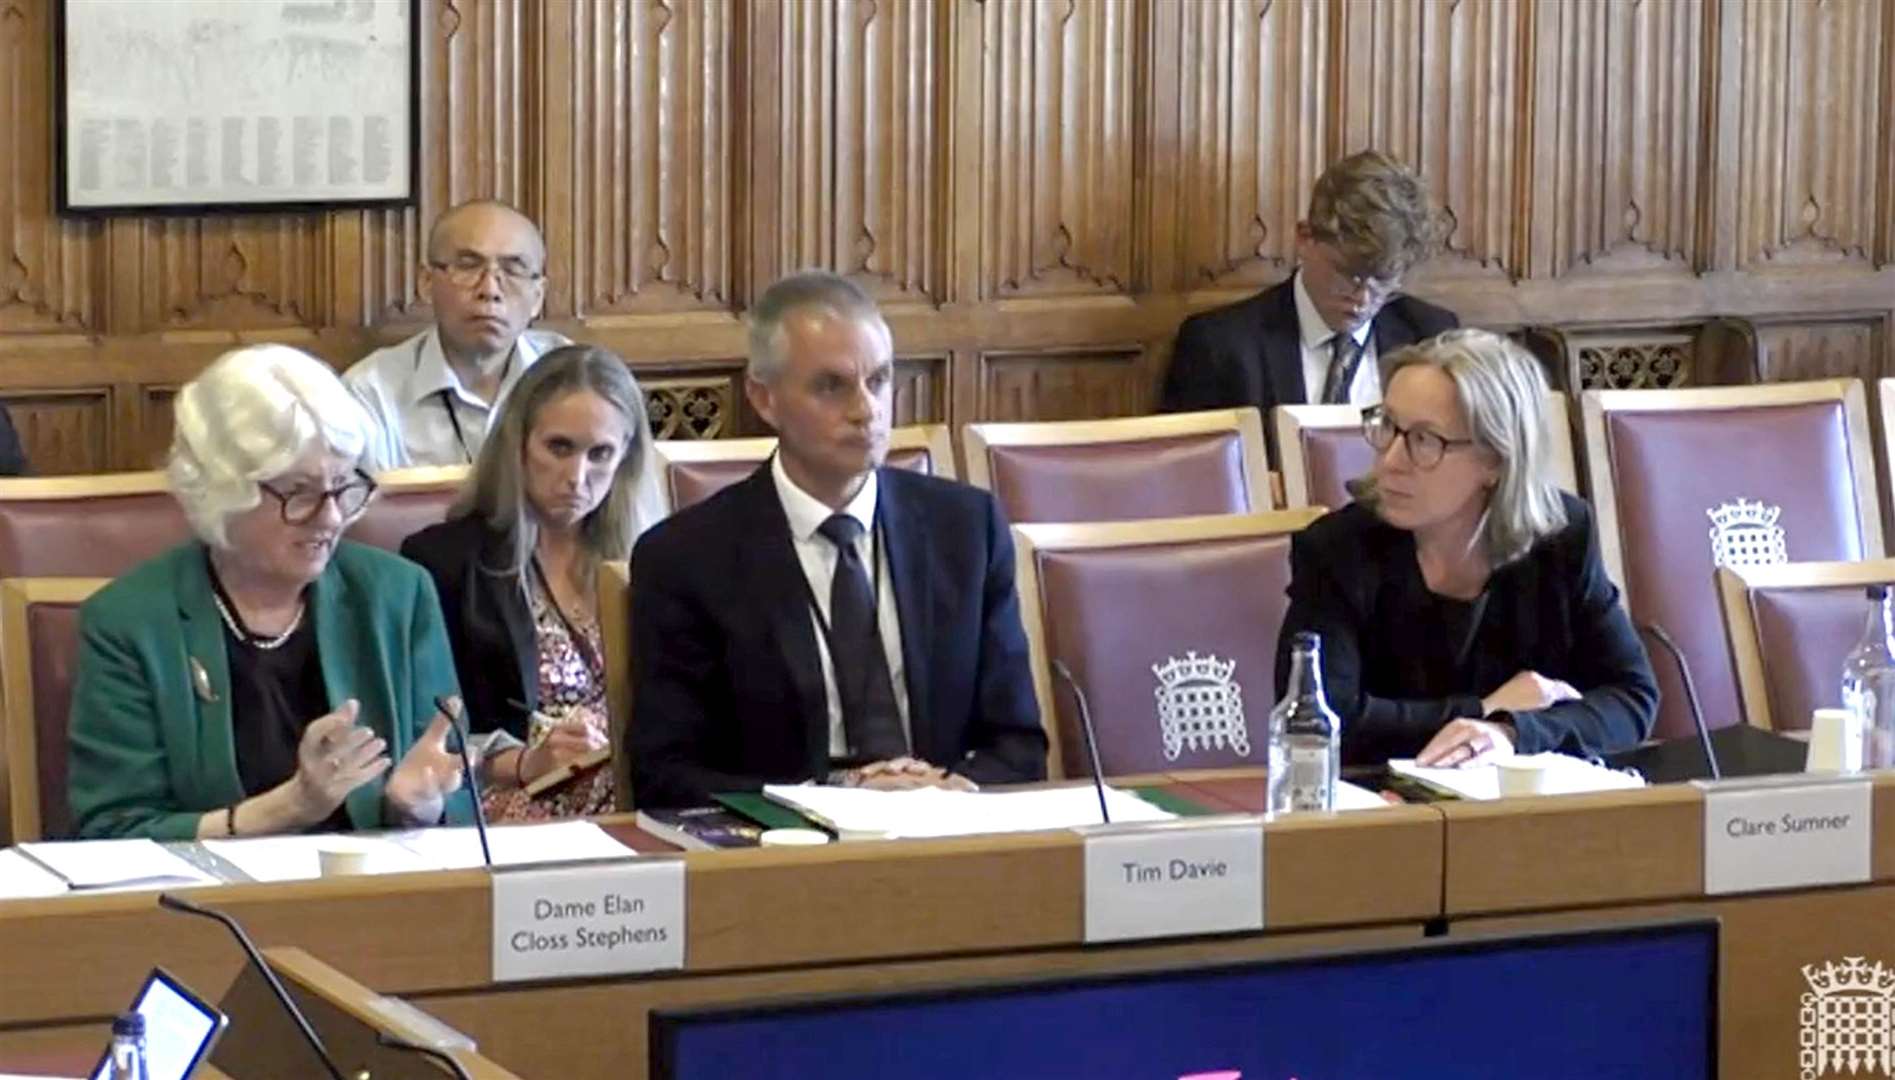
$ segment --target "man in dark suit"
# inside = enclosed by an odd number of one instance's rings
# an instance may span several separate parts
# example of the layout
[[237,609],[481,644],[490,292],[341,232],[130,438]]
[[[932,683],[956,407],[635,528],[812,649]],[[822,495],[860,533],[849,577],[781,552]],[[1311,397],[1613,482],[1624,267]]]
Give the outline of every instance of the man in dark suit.
[[642,538],[632,555],[633,800],[643,807],[701,804],[717,793],[806,780],[889,788],[1035,780],[1043,777],[1047,747],[1032,689],[1007,526],[992,496],[969,487],[899,469],[883,469],[892,409],[892,344],[888,327],[867,295],[840,276],[810,271],[781,280],[765,292],[752,316],[746,395],[779,435],[778,452],[747,479],[662,523]]
[[1458,326],[1454,313],[1398,292],[1404,273],[1431,255],[1439,241],[1439,217],[1430,207],[1424,184],[1412,171],[1382,153],[1367,150],[1335,163],[1317,180],[1306,219],[1296,229],[1297,270],[1288,281],[1238,303],[1186,318],[1178,333],[1160,401],[1163,412],[1254,406],[1267,416],[1275,405],[1314,403],[1376,404],[1382,398],[1377,359],[1400,347]]

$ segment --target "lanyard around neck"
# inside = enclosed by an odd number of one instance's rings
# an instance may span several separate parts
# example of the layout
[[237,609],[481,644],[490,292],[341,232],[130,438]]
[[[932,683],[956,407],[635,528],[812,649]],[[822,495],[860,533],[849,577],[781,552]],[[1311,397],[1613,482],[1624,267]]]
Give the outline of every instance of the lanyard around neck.
[[[444,387],[435,393],[452,426],[456,441],[460,448],[466,463],[472,465],[475,461],[475,456],[466,439],[464,430],[455,407],[451,389]],[[501,376],[502,386],[510,374],[514,353],[517,349],[517,343],[509,352]],[[417,371],[421,363],[424,340],[416,345],[415,364]]]
[[[884,531],[878,506],[870,531],[870,545],[869,558],[872,564],[872,605],[871,618],[879,629],[880,599],[882,591],[883,569],[881,554],[884,538]],[[817,623],[832,658],[837,651],[829,622],[818,603],[816,594],[805,573],[803,580],[805,595],[809,608]],[[835,571],[839,573],[842,568],[842,549],[836,546],[837,560]]]

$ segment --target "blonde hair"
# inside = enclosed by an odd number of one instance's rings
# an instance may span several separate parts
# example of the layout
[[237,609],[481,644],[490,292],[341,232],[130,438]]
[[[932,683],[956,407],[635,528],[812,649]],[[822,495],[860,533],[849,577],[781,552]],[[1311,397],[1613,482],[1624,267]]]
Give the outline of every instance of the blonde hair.
[[369,439],[374,423],[328,365],[290,346],[266,343],[226,352],[178,392],[174,404],[175,428],[166,468],[169,485],[197,536],[212,547],[225,547],[228,518],[258,506],[263,496],[259,484],[279,476],[318,448],[350,461],[358,461]]
[[657,520],[649,493],[657,490],[645,398],[625,361],[609,349],[591,345],[567,345],[548,352],[527,369],[509,393],[488,438],[484,442],[468,484],[448,513],[452,519],[475,513],[504,538],[511,554],[510,565],[486,568],[502,575],[520,574],[538,545],[538,526],[527,497],[523,477],[523,454],[534,422],[542,408],[576,391],[591,391],[615,408],[625,421],[628,442],[605,499],[580,523],[580,543],[592,562],[627,558],[638,534]]
[[[1387,386],[1402,368],[1430,365],[1450,378],[1473,441],[1499,459],[1499,479],[1492,490],[1479,535],[1493,566],[1504,566],[1526,555],[1538,540],[1559,531],[1568,521],[1553,470],[1553,435],[1545,423],[1544,401],[1549,388],[1538,362],[1520,346],[1500,335],[1480,329],[1456,329],[1394,351],[1381,361],[1383,385]],[[1377,493],[1371,476],[1351,483],[1351,493],[1372,507]]]
[[1425,184],[1412,170],[1384,153],[1369,149],[1339,160],[1323,172],[1314,185],[1305,223],[1315,237],[1336,247],[1354,271],[1392,280],[1401,277],[1408,269],[1432,256],[1445,238],[1444,220],[1431,206]]

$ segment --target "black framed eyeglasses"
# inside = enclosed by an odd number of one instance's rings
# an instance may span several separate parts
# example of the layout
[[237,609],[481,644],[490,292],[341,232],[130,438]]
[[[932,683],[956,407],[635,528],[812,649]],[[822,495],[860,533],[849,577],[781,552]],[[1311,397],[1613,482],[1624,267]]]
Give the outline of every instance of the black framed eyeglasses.
[[346,522],[361,514],[378,488],[376,481],[366,473],[358,469],[354,479],[338,487],[330,489],[300,489],[286,493],[278,490],[269,483],[259,483],[260,489],[278,500],[283,523],[295,526],[308,524],[320,514],[325,503],[333,500],[339,514]]
[[472,255],[463,255],[449,262],[429,262],[430,266],[459,288],[470,289],[477,287],[491,271],[502,287],[512,291],[520,291],[545,277],[543,272],[533,268],[523,259],[510,256],[493,259]]
[[1363,435],[1368,444],[1379,454],[1385,453],[1398,436],[1404,441],[1407,454],[1418,469],[1427,470],[1439,465],[1449,450],[1476,445],[1476,440],[1469,438],[1448,438],[1430,430],[1404,427],[1396,423],[1382,405],[1366,407],[1362,412]]

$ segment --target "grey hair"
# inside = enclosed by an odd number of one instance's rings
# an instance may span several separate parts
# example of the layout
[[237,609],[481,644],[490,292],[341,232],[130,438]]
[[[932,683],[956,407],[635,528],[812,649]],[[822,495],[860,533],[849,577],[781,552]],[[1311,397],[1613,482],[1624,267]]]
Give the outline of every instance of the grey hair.
[[175,428],[166,468],[169,485],[197,536],[212,547],[227,547],[226,525],[231,517],[256,507],[263,498],[259,484],[281,475],[310,453],[319,449],[353,462],[359,460],[373,431],[373,421],[328,365],[295,348],[278,344],[248,346],[224,354],[178,392],[174,404]]
[[527,369],[509,393],[477,459],[471,478],[447,516],[455,518],[476,514],[504,538],[510,563],[485,569],[500,575],[520,575],[536,549],[539,531],[525,489],[522,466],[527,441],[539,412],[546,406],[573,392],[591,391],[614,407],[626,422],[629,443],[612,480],[608,494],[580,525],[580,543],[590,563],[626,559],[637,536],[656,521],[654,498],[658,493],[645,398],[625,361],[611,350],[595,345],[567,345],[548,352]]
[[[1565,527],[1567,518],[1553,470],[1553,433],[1546,427],[1544,402],[1549,388],[1539,363],[1520,346],[1499,334],[1479,329],[1455,329],[1395,351],[1381,361],[1384,387],[1403,368],[1426,365],[1441,371],[1455,384],[1457,399],[1475,442],[1499,459],[1499,475],[1481,524],[1480,538],[1494,567],[1504,566],[1526,555],[1537,541]],[[1372,504],[1375,495],[1372,478],[1351,485],[1358,499]]]
[[783,324],[792,313],[808,310],[875,326],[892,349],[892,334],[875,301],[859,285],[837,274],[819,270],[803,270],[780,279],[767,288],[750,314],[747,377],[762,383],[772,383],[781,372],[785,359],[786,336]]

